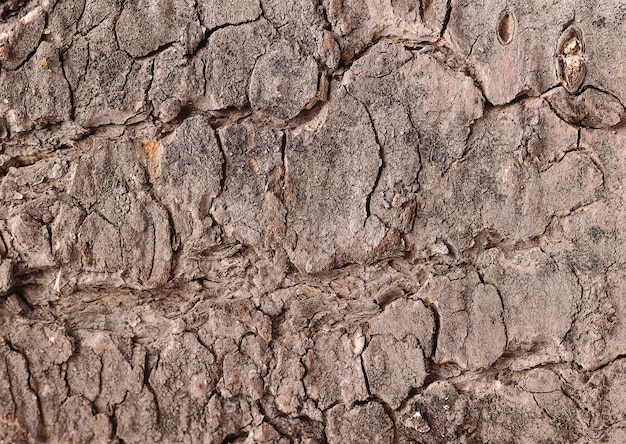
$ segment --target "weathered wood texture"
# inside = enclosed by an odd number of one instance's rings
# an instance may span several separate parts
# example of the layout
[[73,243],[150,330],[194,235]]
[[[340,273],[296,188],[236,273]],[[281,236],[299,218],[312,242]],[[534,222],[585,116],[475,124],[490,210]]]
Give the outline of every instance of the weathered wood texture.
[[615,1],[317,0],[11,0],[0,3],[0,442],[341,443],[626,443],[626,128],[623,123],[626,98],[626,7]]

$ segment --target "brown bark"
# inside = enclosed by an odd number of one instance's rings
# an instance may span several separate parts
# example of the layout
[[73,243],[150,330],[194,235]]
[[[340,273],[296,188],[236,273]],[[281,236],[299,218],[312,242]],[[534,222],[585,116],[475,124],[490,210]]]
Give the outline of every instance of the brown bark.
[[524,2],[440,0],[165,0],[10,0],[0,6],[0,442],[344,443],[625,442],[626,328],[626,234],[622,225],[626,148],[623,7],[611,1]]

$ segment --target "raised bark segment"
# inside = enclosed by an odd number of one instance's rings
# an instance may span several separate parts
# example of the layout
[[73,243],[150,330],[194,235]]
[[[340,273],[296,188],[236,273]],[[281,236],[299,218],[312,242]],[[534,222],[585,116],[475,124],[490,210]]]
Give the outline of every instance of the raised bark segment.
[[624,202],[624,154],[623,7],[612,2],[537,2],[406,0],[285,0],[122,1],[16,0],[0,4],[0,442],[410,443],[469,442],[623,442],[626,435],[622,422],[626,328]]

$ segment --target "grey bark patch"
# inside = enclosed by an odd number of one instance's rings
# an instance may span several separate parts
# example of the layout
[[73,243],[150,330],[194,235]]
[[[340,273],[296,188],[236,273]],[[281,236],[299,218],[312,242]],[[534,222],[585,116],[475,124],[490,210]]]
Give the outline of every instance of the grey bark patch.
[[185,106],[204,91],[205,83],[203,76],[204,67],[202,61],[197,58],[187,59],[180,48],[172,47],[162,52],[154,59],[153,76],[148,95],[158,118],[165,122],[171,122],[179,116]]
[[380,403],[374,402],[370,402],[363,405],[360,405],[348,410],[343,405],[339,405],[329,410],[328,414],[329,418],[326,433],[330,443],[339,443],[349,440],[355,443],[367,443],[371,442],[388,443],[393,443],[393,424],[391,420]]
[[278,131],[257,129],[249,120],[238,124],[228,125],[220,129],[219,134],[223,144],[227,173],[223,192],[215,202],[212,212],[213,216],[224,229],[225,234],[255,248],[260,254],[282,248],[282,240],[285,234],[285,209],[280,199],[283,193],[284,165],[282,155],[283,135]]
[[424,353],[416,338],[408,335],[400,341],[396,340],[392,335],[374,335],[363,354],[364,368],[371,393],[379,397],[393,408],[398,408],[411,389],[421,387],[426,376]]
[[41,40],[47,17],[46,11],[41,7],[37,7],[30,11],[14,23],[8,22],[1,30],[5,40],[4,45],[4,60],[0,61],[3,69],[14,70],[20,67],[36,50]]
[[259,0],[238,0],[234,1],[220,0],[198,2],[199,14],[202,23],[206,28],[210,30],[227,25],[236,25],[257,20],[261,15],[261,9]]
[[353,354],[349,337],[341,332],[337,331],[329,334],[322,334],[315,338],[315,345],[304,357],[303,362],[307,370],[306,375],[303,380],[308,395],[322,411],[338,403],[349,405],[357,401],[363,401],[368,397],[363,372],[358,358]]
[[[550,16],[543,16],[539,21],[545,20],[545,26],[538,25],[535,5],[529,3],[511,6],[502,1],[488,4],[482,4],[470,13],[462,2],[453,2],[449,23],[446,30],[446,37],[457,46],[461,53],[469,57],[474,68],[477,79],[482,85],[487,100],[496,105],[504,104],[523,94],[537,96],[556,83],[554,55],[561,29],[548,23],[567,23],[574,5],[569,5],[554,10]],[[499,70],[488,69],[495,63],[499,64]],[[506,41],[506,45],[501,44]]]
[[197,15],[195,9],[195,3],[189,0],[170,0],[156,4],[141,0],[126,3],[116,23],[115,31],[119,44],[119,48],[135,58],[144,56],[168,44],[182,40],[184,41],[186,29],[189,24],[197,20]]
[[26,256],[26,260],[30,261],[35,266],[41,266],[52,265],[52,260],[49,249],[50,243],[48,233],[45,226],[27,214],[21,214],[12,217],[8,222],[13,236],[15,240],[14,248]]
[[473,429],[476,425],[479,418],[479,410],[474,410],[467,396],[458,392],[453,385],[446,381],[436,381],[431,384],[421,393],[409,399],[399,415],[400,423],[397,429],[401,440],[418,440],[429,443],[435,443],[443,439],[454,439],[453,437],[467,433],[463,430]]
[[[376,256],[376,249],[382,242],[387,231],[378,218],[368,216],[366,209],[366,198],[374,186],[380,163],[378,156],[379,149],[367,112],[361,103],[344,93],[340,104],[339,99],[329,102],[326,120],[321,121],[318,128],[304,129],[288,137],[285,158],[286,165],[285,200],[287,211],[287,238],[285,246],[292,262],[302,271],[311,272],[325,271],[348,262],[367,262]],[[336,196],[331,201],[322,197],[329,194]]]
[[450,280],[447,276],[434,279],[423,288],[420,295],[437,307],[439,326],[435,356],[435,363],[448,363],[452,362],[461,368],[475,370],[491,366],[505,351],[507,340],[502,303],[497,291],[493,286],[481,284],[477,275],[470,273],[462,279]]
[[486,251],[479,261],[487,283],[495,283],[503,296],[504,319],[507,333],[507,347],[511,349],[526,349],[534,344],[545,346],[550,353],[558,353],[563,340],[570,327],[580,293],[575,276],[571,272],[556,269],[552,260],[539,250],[534,249],[524,252],[519,252],[506,259],[496,249]]
[[121,404],[116,408],[116,435],[125,441],[130,442],[153,441],[160,440],[161,434],[157,430],[157,419],[152,413],[156,408],[154,396],[149,389],[145,388],[137,394],[129,393]]
[[4,71],[0,75],[2,79],[4,99],[0,105],[0,113],[4,115],[7,121],[9,130],[13,133],[29,130],[33,127],[62,122],[70,118],[72,105],[69,87],[62,70],[57,49],[52,45],[46,42],[42,42],[33,56],[17,71]]
[[210,217],[210,210],[213,200],[221,191],[223,171],[222,166],[223,156],[212,128],[204,117],[192,117],[187,119],[169,136],[158,142],[148,142],[144,148],[148,157],[148,166],[155,192],[167,209],[176,230],[176,242],[186,244],[191,252],[201,252],[214,244],[211,233],[212,221]]
[[206,89],[204,106],[208,109],[217,110],[232,107],[240,108],[249,104],[248,94],[251,74],[258,58],[265,53],[275,35],[275,30],[267,20],[260,20],[254,23],[227,27],[218,30],[210,36],[205,50],[201,51],[205,66]]
[[72,0],[63,0],[56,2],[53,9],[48,16],[48,23],[46,28],[42,30],[42,37],[53,41],[57,47],[64,48],[71,45],[73,40],[77,39],[78,21],[84,13],[86,0],[70,1]]
[[10,437],[23,435],[30,436],[36,436],[42,423],[41,414],[36,393],[32,390],[29,384],[29,372],[26,360],[20,353],[10,351],[5,355],[6,369],[8,376],[8,380],[11,388],[10,395],[15,404],[7,422],[10,429],[15,430],[7,436]]
[[279,0],[262,0],[263,16],[268,20],[278,29],[283,40],[294,43],[299,47],[306,56],[312,56],[332,70],[337,69],[341,55],[336,34],[329,30],[323,7],[319,2],[309,1],[286,3]]
[[58,424],[58,433],[59,439],[75,442],[85,442],[95,440],[101,440],[105,441],[111,439],[112,431],[112,425],[109,418],[105,414],[101,413],[94,414],[90,403],[80,396],[74,396],[67,399],[63,405]]
[[168,213],[146,192],[147,175],[134,158],[130,146],[114,147],[105,142],[93,139],[93,150],[83,156],[76,166],[67,192],[77,200],[88,215],[79,229],[77,247],[81,254],[81,263],[85,270],[94,272],[93,279],[107,279],[106,274],[96,277],[100,273],[111,273],[121,278],[156,284],[169,278],[171,254]]
[[260,56],[255,65],[250,81],[250,102],[253,109],[265,110],[271,115],[287,120],[294,118],[304,109],[312,107],[315,102],[319,74],[317,64],[313,57],[304,57],[298,53],[297,48],[287,42],[280,42],[271,46],[266,54]]
[[[124,51],[110,48],[117,48],[113,27],[115,22],[110,16],[88,33],[86,37],[88,45],[88,58],[85,71],[74,93],[75,111],[75,117],[78,123],[85,127],[94,127],[110,124],[123,124],[132,117],[145,111],[146,93],[151,77],[151,62],[136,62]],[[75,68],[80,73],[84,62]]]

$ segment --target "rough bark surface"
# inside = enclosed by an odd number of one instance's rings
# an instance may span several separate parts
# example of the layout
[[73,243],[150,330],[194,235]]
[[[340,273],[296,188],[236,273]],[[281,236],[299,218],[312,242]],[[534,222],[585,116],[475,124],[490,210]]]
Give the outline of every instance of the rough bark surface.
[[626,58],[626,7],[615,1],[318,0],[11,0],[0,3],[0,442],[339,443],[626,443],[626,162]]

